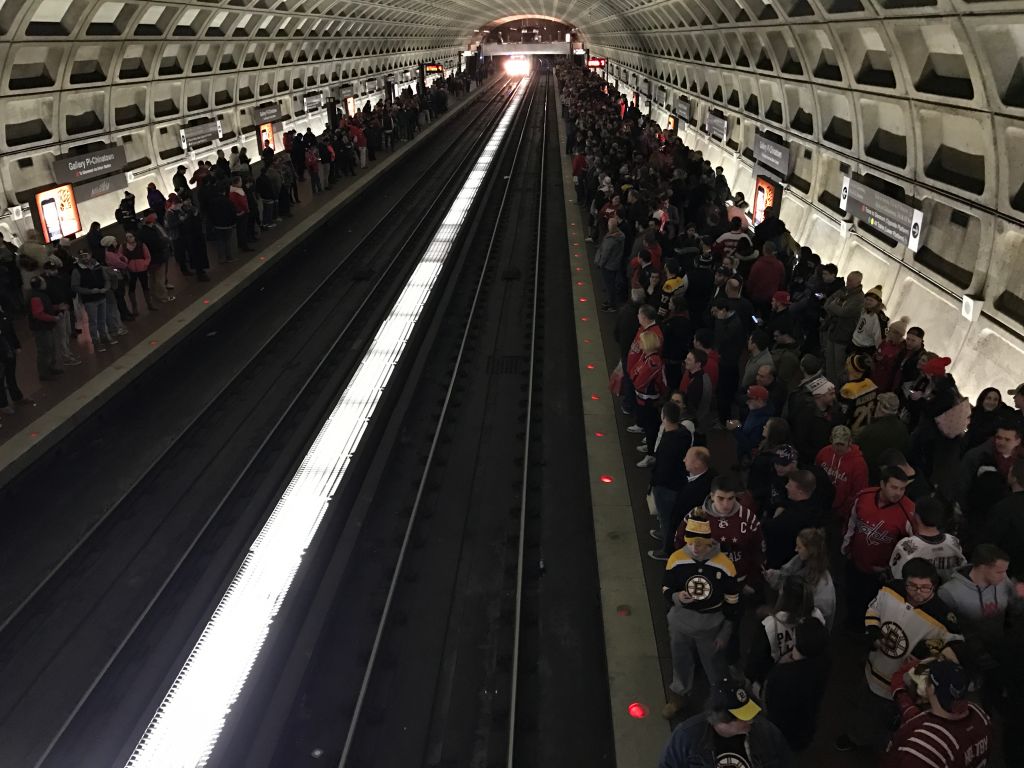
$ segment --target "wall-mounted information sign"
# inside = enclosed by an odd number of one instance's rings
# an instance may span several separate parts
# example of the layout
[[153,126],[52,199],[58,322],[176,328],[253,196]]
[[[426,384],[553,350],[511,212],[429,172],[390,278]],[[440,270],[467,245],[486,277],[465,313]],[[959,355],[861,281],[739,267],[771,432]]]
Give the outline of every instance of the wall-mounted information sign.
[[587,61],[587,67],[594,69],[601,69],[606,67],[607,62],[606,58],[600,57],[589,57]]
[[676,109],[675,110],[679,118],[683,122],[687,122],[690,120],[691,112],[691,104],[689,98],[680,95],[677,99]]
[[323,94],[314,94],[312,95],[308,95],[303,98],[303,106],[304,112],[308,113],[322,108],[323,104]]
[[762,166],[778,174],[782,180],[786,180],[790,172],[790,151],[788,147],[775,142],[760,134],[755,134],[753,149],[754,158]]
[[279,122],[282,118],[283,114],[278,104],[259,106],[255,108],[254,117],[254,122],[258,125],[268,123]]
[[856,181],[849,177],[844,177],[840,200],[841,209],[875,229],[907,246],[909,250],[916,252],[919,248],[923,221],[923,212]]
[[706,132],[712,137],[717,139],[722,142],[726,141],[728,134],[728,119],[709,113],[706,118],[705,125]]
[[63,185],[40,193],[35,196],[35,205],[45,242],[49,243],[58,241],[63,237],[70,237],[77,234],[82,230],[74,192],[71,185]]
[[425,76],[444,75],[444,67],[438,63],[428,63],[424,65],[424,72]]
[[186,150],[201,143],[222,138],[223,134],[222,124],[219,119],[204,124],[184,127],[179,131],[181,147]]
[[124,147],[119,145],[111,145],[98,150],[76,155],[65,155],[54,158],[53,167],[55,179],[58,184],[74,184],[119,171],[125,167],[127,161]]
[[128,182],[126,174],[122,172],[114,175],[75,186],[74,188],[77,199],[83,201],[93,200],[104,195],[128,187]]

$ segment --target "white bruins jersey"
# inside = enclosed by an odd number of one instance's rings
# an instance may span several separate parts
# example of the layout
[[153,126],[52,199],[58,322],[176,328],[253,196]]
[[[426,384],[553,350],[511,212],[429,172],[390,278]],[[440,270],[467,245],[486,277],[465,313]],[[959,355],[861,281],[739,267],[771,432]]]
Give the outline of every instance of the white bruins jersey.
[[[777,663],[785,656],[793,651],[795,647],[795,639],[796,623],[790,621],[787,612],[777,612],[763,619],[762,625],[769,642],[773,659]],[[819,609],[814,607],[811,616],[822,624],[827,625],[824,616]]]
[[902,579],[903,566],[911,559],[920,558],[931,562],[939,572],[942,581],[948,580],[954,571],[963,566],[966,562],[960,543],[956,537],[950,534],[942,534],[937,537],[924,537],[917,535],[907,537],[898,542],[893,551],[889,566],[891,577],[896,580]]
[[919,644],[925,644],[928,650],[920,649],[915,655],[922,658],[938,651],[950,643],[963,640],[956,615],[939,597],[933,597],[922,606],[916,607],[907,602],[903,582],[897,582],[891,586],[883,587],[868,607],[865,618],[865,628],[881,630],[879,648],[870,652],[865,671],[869,686],[874,693],[886,699],[891,699],[890,681],[893,676]]

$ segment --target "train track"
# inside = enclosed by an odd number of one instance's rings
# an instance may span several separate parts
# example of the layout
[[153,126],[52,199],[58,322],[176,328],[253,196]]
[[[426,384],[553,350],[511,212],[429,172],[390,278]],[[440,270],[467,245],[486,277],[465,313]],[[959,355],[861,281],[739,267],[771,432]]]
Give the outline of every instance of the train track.
[[[543,358],[543,221],[550,204],[544,193],[551,84],[544,75],[535,79],[515,135],[493,175],[488,205],[480,207],[459,264],[429,332],[433,342],[423,346],[417,376],[394,411],[395,430],[380,443],[379,454],[332,553],[309,578],[318,586],[294,617],[294,633],[281,640],[284,673],[267,679],[262,694],[254,694],[215,757],[217,764],[259,766],[339,765],[350,766],[516,764],[516,746],[536,736],[536,723],[517,730],[517,698],[524,690],[531,693],[536,654],[534,587],[542,572],[536,523],[538,502],[531,446],[537,447],[543,422],[535,400],[538,365]],[[480,505],[498,488],[509,497],[497,507]],[[420,649],[413,655],[406,646],[411,626]],[[387,702],[398,690],[403,702],[396,708]],[[409,714],[399,725],[388,710]],[[510,440],[488,440],[495,430]]]
[[[0,763],[15,765],[83,765],[82,739],[101,732],[90,749],[106,758],[123,753],[125,733],[139,728],[134,719],[109,723],[111,697],[130,713],[129,703],[151,699],[175,658],[152,653],[153,643],[141,640],[160,625],[164,648],[192,632],[266,510],[265,499],[279,488],[281,475],[309,433],[301,428],[315,421],[351,370],[374,319],[396,289],[426,228],[464,175],[467,163],[451,164],[451,149],[429,174],[445,182],[425,184],[392,206],[372,235],[352,249],[272,339],[262,346],[242,371],[159,457],[148,472],[84,536],[43,582],[6,617],[0,631]],[[479,145],[487,136],[480,128],[497,120],[508,97],[503,86],[451,138],[449,148]],[[248,457],[240,469],[218,478],[217,446],[209,445],[216,437],[226,449],[233,441],[241,443]],[[199,446],[213,455],[207,472],[197,477],[173,477],[180,461]],[[272,419],[253,434],[253,413],[272,402]],[[299,369],[298,361],[311,358],[320,362]],[[419,206],[420,217],[405,217],[411,206]],[[284,398],[268,399],[268,390]]]

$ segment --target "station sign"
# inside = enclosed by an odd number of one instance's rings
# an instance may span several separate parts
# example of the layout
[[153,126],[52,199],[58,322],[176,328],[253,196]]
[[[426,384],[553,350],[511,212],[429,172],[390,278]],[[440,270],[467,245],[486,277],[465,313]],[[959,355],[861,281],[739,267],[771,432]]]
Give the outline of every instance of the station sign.
[[783,181],[789,176],[791,155],[788,147],[778,143],[757,132],[754,138],[753,153],[756,162],[767,169],[775,172]]
[[101,176],[122,170],[127,162],[125,148],[120,145],[111,145],[87,153],[72,155],[62,155],[54,158],[53,169],[55,180],[58,184],[75,184]]
[[430,63],[424,64],[424,74],[428,76],[437,75],[444,75],[444,67],[439,63]]
[[83,201],[92,200],[112,192],[126,188],[128,185],[127,175],[123,172],[114,175],[77,185],[74,188],[78,200]]
[[726,141],[728,134],[728,119],[709,113],[706,118],[705,123],[705,131],[712,137],[717,139],[722,142]]
[[923,221],[923,212],[854,180],[850,177],[844,177],[840,200],[840,209],[886,235],[906,245],[909,250],[916,252],[919,248]]
[[322,94],[315,94],[313,95],[308,95],[303,98],[303,106],[304,112],[308,113],[322,108],[324,99]]
[[282,121],[283,114],[279,104],[275,104],[269,105],[262,105],[255,108],[254,121],[257,125]]
[[216,120],[198,125],[182,127],[179,132],[180,141],[182,149],[186,150],[201,143],[218,139],[223,138],[223,129],[221,120]]
[[595,69],[602,69],[606,67],[607,63],[606,58],[600,57],[589,57],[587,61],[587,67]]
[[679,96],[677,102],[675,111],[681,122],[687,122],[690,120],[691,112],[691,103],[688,97]]

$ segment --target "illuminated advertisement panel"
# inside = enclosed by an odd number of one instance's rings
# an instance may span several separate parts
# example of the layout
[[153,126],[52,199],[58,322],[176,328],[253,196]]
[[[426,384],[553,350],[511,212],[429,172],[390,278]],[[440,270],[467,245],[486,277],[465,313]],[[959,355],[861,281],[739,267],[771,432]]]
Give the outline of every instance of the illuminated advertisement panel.
[[764,221],[766,209],[778,205],[781,201],[782,188],[766,176],[756,176],[752,212],[753,221],[756,226]]
[[78,210],[72,185],[64,185],[37,194],[35,198],[36,209],[45,243],[55,242],[64,237],[70,237],[79,233],[82,229]]
[[259,143],[259,147],[261,151],[269,145],[270,148],[276,151],[276,144],[274,134],[273,123],[264,123],[259,126],[259,135],[260,139]]

